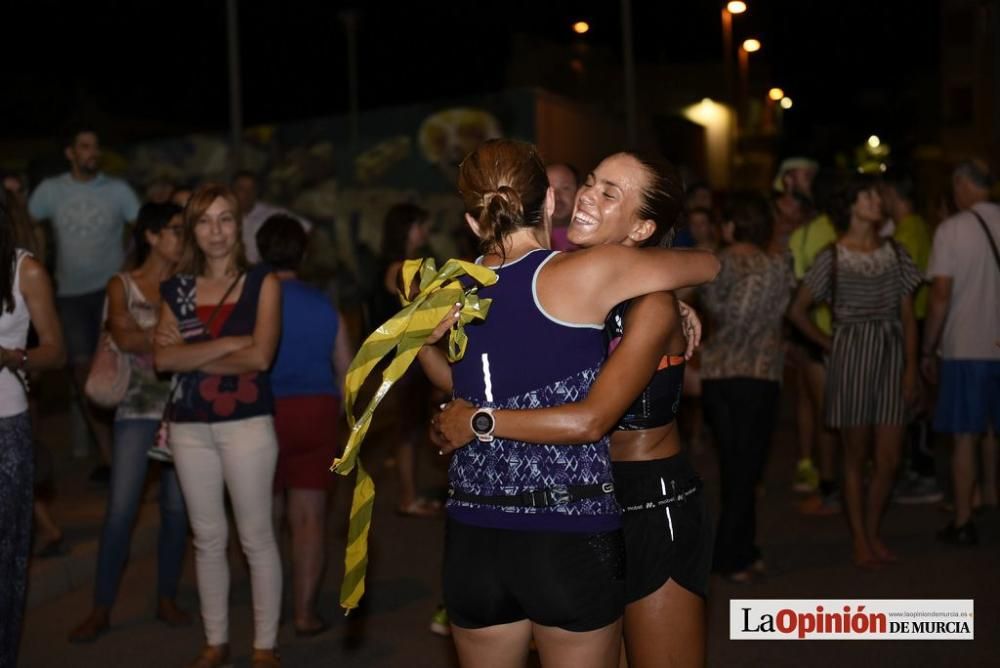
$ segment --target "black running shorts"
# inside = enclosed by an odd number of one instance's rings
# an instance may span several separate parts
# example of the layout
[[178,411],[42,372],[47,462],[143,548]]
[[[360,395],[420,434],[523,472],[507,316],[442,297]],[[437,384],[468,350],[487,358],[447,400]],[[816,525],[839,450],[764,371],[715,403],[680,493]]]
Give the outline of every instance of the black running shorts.
[[704,494],[700,488],[680,501],[664,505],[656,505],[657,500],[691,489],[697,475],[684,454],[664,459],[641,461],[613,462],[615,486],[620,505],[625,508],[646,504],[653,505],[650,509],[628,510],[623,514],[626,562],[626,601],[631,604],[654,592],[671,579],[683,588],[705,598],[712,558],[713,536],[712,523],[707,511]]
[[528,619],[538,624],[576,632],[594,631],[613,623],[623,615],[625,589],[624,580],[624,545],[621,531],[590,533],[523,531],[478,527],[449,519],[447,523],[443,575],[445,604],[452,624],[462,628],[476,629]]

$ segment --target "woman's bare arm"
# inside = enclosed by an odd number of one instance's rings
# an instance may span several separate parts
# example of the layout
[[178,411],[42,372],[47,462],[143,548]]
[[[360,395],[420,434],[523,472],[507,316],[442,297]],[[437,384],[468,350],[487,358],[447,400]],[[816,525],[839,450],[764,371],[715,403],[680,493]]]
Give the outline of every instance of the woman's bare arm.
[[266,371],[272,365],[279,341],[281,330],[281,300],[280,281],[272,274],[267,274],[262,283],[258,303],[254,331],[249,345],[205,365],[201,369],[204,373],[226,375]]
[[337,314],[339,325],[333,348],[331,361],[333,366],[335,377],[335,381],[343,397],[346,373],[352,361],[354,354],[353,348],[342,317],[339,312]]
[[[670,293],[656,293],[634,300],[626,313],[624,336],[604,366],[585,399],[556,407],[527,410],[494,410],[495,436],[531,443],[562,444],[592,443],[611,431],[634,400],[649,383],[665,351],[673,329],[680,325],[676,299]],[[435,421],[439,432],[437,443],[443,452],[449,452],[475,439],[469,422],[477,407],[459,399],[450,403]]]
[[153,348],[153,330],[143,330],[135,321],[128,309],[125,285],[120,277],[114,275],[107,284],[108,313],[108,327],[115,345],[123,352],[142,354],[152,352]]
[[[66,363],[66,355],[61,326],[56,312],[51,281],[43,265],[31,257],[27,257],[21,261],[19,272],[19,283],[31,320],[39,339],[38,346],[27,350],[27,360],[23,367],[26,371],[35,371],[58,368]],[[21,359],[13,360],[20,368]]]
[[436,345],[449,331],[455,324],[459,317],[461,309],[458,303],[440,322],[428,337],[418,354],[418,360],[425,374],[433,385],[438,389],[449,394],[453,393],[453,379],[451,365],[445,352]]
[[832,349],[832,338],[821,330],[814,324],[809,316],[809,309],[813,303],[813,297],[811,291],[805,283],[801,283],[798,288],[786,314],[787,319],[809,339],[819,345],[824,350],[828,352]]
[[449,394],[453,392],[453,381],[451,365],[444,351],[435,345],[424,345],[418,353],[418,360],[425,374],[431,383],[438,389]]
[[602,324],[608,312],[618,303],[643,295],[703,284],[714,279],[721,267],[714,253],[704,250],[690,249],[632,248],[614,245],[596,247],[558,256],[540,271],[537,286],[538,298],[547,312],[554,317],[571,323],[590,324]]
[[161,307],[161,313],[156,331],[153,350],[155,367],[160,371],[188,372],[200,369],[209,363],[250,345],[252,341],[251,337],[225,337],[197,343],[186,343],[179,333],[177,320],[165,302]]

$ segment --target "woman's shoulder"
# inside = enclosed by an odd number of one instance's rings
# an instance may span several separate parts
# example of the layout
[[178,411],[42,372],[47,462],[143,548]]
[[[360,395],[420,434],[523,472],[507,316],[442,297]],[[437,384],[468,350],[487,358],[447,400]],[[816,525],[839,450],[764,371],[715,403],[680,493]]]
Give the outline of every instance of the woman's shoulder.
[[611,267],[618,266],[628,261],[627,259],[640,250],[615,244],[607,244],[566,252],[544,249],[540,249],[536,254],[544,270],[568,271],[577,275],[588,276],[604,267]]
[[118,293],[125,293],[126,291],[128,282],[134,280],[131,275],[131,272],[126,271],[122,271],[111,276],[106,283],[106,290],[109,294],[113,292]]
[[249,266],[244,272],[245,280],[245,285],[250,286],[261,286],[273,273],[273,268],[267,264],[262,262],[257,264]]
[[178,273],[160,283],[160,293],[162,298],[169,302],[179,296],[188,294],[193,292],[196,282],[196,276],[189,274],[182,274]]
[[741,273],[757,265],[766,260],[766,253],[749,243],[736,243],[727,246],[716,253],[720,264],[720,273],[725,272],[729,273],[736,271]]
[[15,254],[14,263],[14,270],[17,271],[17,277],[20,282],[37,280],[44,276],[47,276],[47,272],[43,264],[29,251],[22,249],[17,249]]
[[283,295],[287,295],[312,304],[320,304],[329,303],[329,299],[327,295],[324,291],[310,283],[298,279],[280,280],[281,288]]

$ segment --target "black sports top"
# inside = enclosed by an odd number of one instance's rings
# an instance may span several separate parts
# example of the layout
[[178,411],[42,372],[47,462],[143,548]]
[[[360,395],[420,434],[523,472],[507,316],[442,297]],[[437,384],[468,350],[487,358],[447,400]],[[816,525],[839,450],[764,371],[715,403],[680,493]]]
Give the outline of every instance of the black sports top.
[[[622,431],[643,430],[667,425],[673,422],[679,410],[682,390],[685,364],[683,355],[669,355],[662,358],[650,382],[620,420],[616,429]],[[608,345],[609,354],[616,348],[623,335],[625,314],[630,302],[626,301],[616,306],[607,317],[605,324],[605,335]]]

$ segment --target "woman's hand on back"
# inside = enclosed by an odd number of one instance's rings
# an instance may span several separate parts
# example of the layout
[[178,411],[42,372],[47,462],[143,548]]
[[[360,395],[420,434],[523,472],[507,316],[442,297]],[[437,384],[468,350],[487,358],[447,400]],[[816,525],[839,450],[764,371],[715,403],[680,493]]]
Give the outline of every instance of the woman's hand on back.
[[443,405],[442,411],[431,418],[432,434],[432,439],[439,449],[439,454],[448,454],[474,440],[475,436],[471,426],[471,418],[478,408],[467,401],[461,399],[457,399]]
[[687,345],[685,353],[685,359],[690,361],[696,349],[700,346],[702,334],[702,323],[695,310],[683,301],[678,300],[678,306],[682,322],[682,328]]

